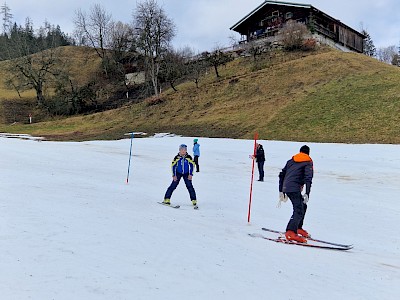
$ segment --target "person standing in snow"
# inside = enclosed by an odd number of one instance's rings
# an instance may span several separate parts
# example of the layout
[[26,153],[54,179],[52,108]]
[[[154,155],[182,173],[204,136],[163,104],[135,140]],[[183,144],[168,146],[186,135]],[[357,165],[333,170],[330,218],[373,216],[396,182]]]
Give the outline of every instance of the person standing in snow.
[[262,145],[258,143],[257,143],[256,153],[255,157],[253,154],[253,159],[255,159],[257,163],[259,173],[259,177],[258,181],[264,181],[264,169],[265,157],[265,153]]
[[[309,155],[310,149],[306,144],[300,148],[300,152],[292,157],[292,159],[288,160],[285,166],[279,174],[279,195],[280,201],[286,202],[288,196],[291,201],[293,206],[293,213],[287,225],[285,236],[287,240],[292,240],[303,243],[307,243],[306,239],[309,235],[307,231],[303,229],[303,224],[305,215],[307,208],[307,203],[309,199],[313,176],[313,161]],[[304,185],[307,187],[304,195],[301,194]]]
[[200,149],[200,143],[199,145],[198,140],[197,138],[192,142],[194,142],[193,149],[194,160],[196,167],[196,172],[199,172],[199,165]]
[[171,165],[172,171],[172,176],[173,180],[171,184],[166,191],[164,199],[163,204],[170,205],[170,199],[174,190],[175,190],[179,183],[182,177],[184,181],[189,193],[193,206],[197,207],[197,202],[196,193],[194,188],[192,184],[192,179],[194,167],[194,163],[191,156],[187,152],[187,147],[184,143],[179,146],[179,152],[174,158]]

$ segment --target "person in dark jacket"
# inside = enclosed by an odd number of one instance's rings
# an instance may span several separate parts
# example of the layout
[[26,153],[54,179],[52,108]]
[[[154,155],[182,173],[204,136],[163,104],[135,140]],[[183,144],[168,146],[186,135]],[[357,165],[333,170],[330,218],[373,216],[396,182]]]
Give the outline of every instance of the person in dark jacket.
[[258,181],[264,181],[264,169],[265,157],[265,153],[262,145],[258,143],[257,142],[256,155],[252,157],[255,158],[257,163],[259,173],[259,177]]
[[[309,199],[313,176],[313,161],[309,155],[310,149],[306,144],[300,148],[300,152],[292,157],[292,159],[288,160],[285,166],[279,174],[279,195],[280,201],[286,201],[287,197],[291,200],[293,207],[293,213],[287,225],[285,237],[289,240],[293,240],[304,243],[308,241],[305,239],[309,236],[308,232],[302,228],[307,207],[307,203]],[[304,184],[306,189],[304,195],[301,194]]]
[[172,194],[180,182],[182,177],[188,190],[193,206],[197,207],[197,202],[196,193],[192,184],[192,179],[194,167],[194,163],[191,156],[187,152],[187,147],[184,143],[179,146],[179,152],[174,158],[171,165],[172,171],[172,176],[173,180],[171,184],[166,191],[163,203],[169,205]]

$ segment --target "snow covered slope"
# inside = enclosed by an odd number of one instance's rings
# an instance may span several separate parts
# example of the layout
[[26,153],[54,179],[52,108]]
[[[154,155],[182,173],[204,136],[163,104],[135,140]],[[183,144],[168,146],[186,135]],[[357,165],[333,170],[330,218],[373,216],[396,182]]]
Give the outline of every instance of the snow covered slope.
[[201,152],[200,162],[201,172],[195,174],[193,183],[197,193],[200,210],[193,210],[183,181],[172,196],[172,203],[181,205],[180,209],[172,209],[159,205],[171,180],[170,164],[181,143],[187,143],[191,151],[192,138],[184,137],[134,138],[129,185],[125,183],[129,156],[130,140],[65,143],[0,138],[0,299],[85,299],[318,299],[398,299],[400,291],[400,236],[398,228],[400,217],[400,145],[384,145],[309,144],[315,168],[315,175],[304,227],[315,237],[342,243],[354,243],[354,250],[339,252],[285,245],[248,237],[248,233],[261,232],[261,226],[284,230],[291,213],[291,206],[288,202],[278,209],[278,173],[290,157],[297,153],[302,143],[262,141],[267,155],[265,182],[254,182],[251,224],[247,224],[251,163],[249,157],[254,141],[200,138]]

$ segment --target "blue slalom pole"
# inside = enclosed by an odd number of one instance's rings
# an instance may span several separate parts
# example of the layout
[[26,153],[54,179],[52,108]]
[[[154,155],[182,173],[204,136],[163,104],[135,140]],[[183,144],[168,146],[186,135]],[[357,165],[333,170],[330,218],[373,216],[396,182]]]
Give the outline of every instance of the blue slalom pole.
[[134,135],[132,131],[131,136],[130,150],[129,157],[128,170],[127,175],[126,182],[128,185],[130,170],[131,157],[132,153],[132,143]]

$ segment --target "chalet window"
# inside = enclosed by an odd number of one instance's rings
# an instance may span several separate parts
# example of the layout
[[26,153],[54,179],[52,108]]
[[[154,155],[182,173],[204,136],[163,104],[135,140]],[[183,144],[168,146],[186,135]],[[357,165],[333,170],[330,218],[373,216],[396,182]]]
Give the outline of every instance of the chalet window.
[[293,17],[293,13],[291,12],[287,12],[285,16],[286,19],[291,19]]
[[272,16],[279,16],[279,11],[278,10],[273,12],[272,11]]

